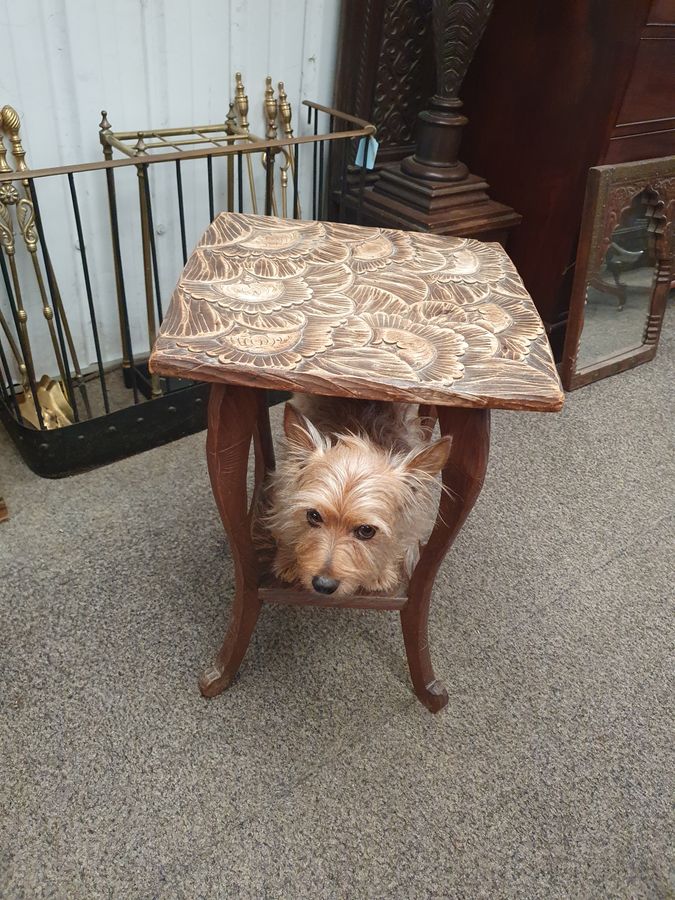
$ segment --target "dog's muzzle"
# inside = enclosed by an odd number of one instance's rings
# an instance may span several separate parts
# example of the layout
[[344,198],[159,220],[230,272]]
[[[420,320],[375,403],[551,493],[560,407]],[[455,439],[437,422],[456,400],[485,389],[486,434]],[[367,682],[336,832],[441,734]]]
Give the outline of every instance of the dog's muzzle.
[[329,577],[328,576],[315,576],[312,580],[312,585],[315,591],[324,594],[332,594],[339,587],[339,581]]

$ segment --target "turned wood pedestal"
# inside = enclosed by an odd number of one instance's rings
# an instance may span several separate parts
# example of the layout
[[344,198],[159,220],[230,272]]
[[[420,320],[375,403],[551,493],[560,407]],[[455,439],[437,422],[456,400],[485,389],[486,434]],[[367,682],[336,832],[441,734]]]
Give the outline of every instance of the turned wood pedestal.
[[[243,658],[264,603],[398,610],[414,692],[426,707],[435,713],[447,703],[448,694],[432,669],[428,635],[429,606],[436,573],[481,491],[489,456],[489,409],[558,410],[564,400],[541,320],[503,248],[470,240],[338,224],[294,221],[230,213],[215,218],[184,268],[151,358],[152,372],[213,382],[208,415],[207,457],[212,489],[231,546],[236,582],[229,627],[215,664],[200,678],[200,691],[211,698],[231,685]],[[452,436],[451,454],[442,475],[446,490],[441,493],[436,521],[410,582],[391,595],[368,594],[336,599],[276,581],[259,561],[252,538],[253,514],[267,474],[275,465],[265,392],[267,388],[420,404],[422,414],[437,417],[441,432]],[[255,487],[250,497],[246,488],[250,446],[255,452]]]

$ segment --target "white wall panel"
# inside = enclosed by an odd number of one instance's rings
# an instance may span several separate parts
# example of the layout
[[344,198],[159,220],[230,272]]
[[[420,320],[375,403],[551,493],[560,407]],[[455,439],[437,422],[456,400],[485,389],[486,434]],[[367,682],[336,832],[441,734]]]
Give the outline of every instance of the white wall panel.
[[[241,70],[249,97],[251,129],[264,135],[262,104],[265,76],[284,81],[292,105],[296,133],[308,128],[299,103],[305,98],[331,104],[340,0],[136,0],[0,0],[0,14],[5,52],[0,63],[0,105],[10,103],[19,111],[29,166],[34,168],[101,159],[98,129],[101,109],[106,108],[114,130],[223,122],[234,91],[234,71]],[[60,185],[37,183],[47,239],[83,365],[94,363],[94,352],[70,201],[65,180]],[[103,175],[79,177],[78,188],[104,356],[111,361],[121,356]],[[127,289],[135,344],[147,348],[135,170],[117,172]],[[164,302],[181,268],[174,177],[151,168],[157,246]],[[205,161],[184,165],[186,212],[190,247],[208,222]],[[25,297],[39,370],[56,374],[36,290]],[[224,169],[215,165],[218,207],[224,205]],[[7,299],[0,289],[0,304],[7,315]],[[29,271],[22,268],[26,284],[30,284]],[[258,171],[261,193],[265,182]]]

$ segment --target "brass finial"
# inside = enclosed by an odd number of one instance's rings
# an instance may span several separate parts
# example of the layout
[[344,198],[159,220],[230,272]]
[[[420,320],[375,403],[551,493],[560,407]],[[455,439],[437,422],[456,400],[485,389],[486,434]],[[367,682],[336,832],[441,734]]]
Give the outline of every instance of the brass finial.
[[138,138],[136,143],[134,146],[134,155],[146,155],[146,145],[144,141],[143,134],[142,132],[138,132]]
[[279,118],[284,135],[289,138],[293,138],[292,117],[292,109],[285,90],[284,82],[280,81],[278,84],[279,106]]
[[249,125],[248,119],[249,101],[244,89],[241,73],[237,72],[235,75],[235,104],[239,119],[240,126],[244,132],[248,133]]
[[107,111],[101,109],[101,121],[99,124],[99,129],[102,131],[106,131],[111,129],[111,126],[107,118]]
[[267,76],[266,81],[264,105],[265,112],[267,119],[266,137],[269,139],[277,139],[277,129],[276,122],[278,106],[277,101],[274,97],[274,90],[272,86],[272,80],[271,76]]
[[20,125],[20,119],[16,110],[9,105],[5,105],[1,111],[3,126],[9,132],[18,132]]
[[225,128],[226,134],[231,135],[235,133],[236,127],[236,119],[235,106],[234,102],[230,102],[228,112],[226,117]]
[[18,114],[14,108],[6,104],[2,109],[1,113],[3,126],[8,134],[10,142],[12,146],[12,151],[16,164],[17,171],[24,171],[28,168],[25,161],[25,150],[23,149],[19,133],[20,129],[20,119]]

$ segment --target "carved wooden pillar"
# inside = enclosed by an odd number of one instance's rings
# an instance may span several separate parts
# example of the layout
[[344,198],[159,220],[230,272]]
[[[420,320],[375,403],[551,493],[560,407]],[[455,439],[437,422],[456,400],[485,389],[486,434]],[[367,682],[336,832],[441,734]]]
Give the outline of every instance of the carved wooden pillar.
[[436,91],[427,108],[418,115],[415,153],[398,164],[383,169],[373,187],[366,192],[363,205],[363,222],[439,233],[478,236],[484,239],[504,241],[510,229],[520,222],[520,217],[511,208],[489,199],[487,182],[471,173],[458,157],[463,127],[468,121],[461,113],[462,104],[458,95],[467,69],[482,36],[492,9],[493,0],[433,0],[433,26],[436,73]]

